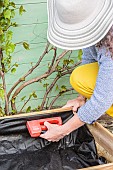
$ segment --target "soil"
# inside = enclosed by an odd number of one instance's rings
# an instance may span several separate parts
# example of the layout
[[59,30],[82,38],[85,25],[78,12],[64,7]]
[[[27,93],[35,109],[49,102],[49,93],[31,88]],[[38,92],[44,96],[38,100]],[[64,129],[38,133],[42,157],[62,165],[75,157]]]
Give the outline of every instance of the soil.
[[102,126],[103,126],[108,129],[112,134],[113,132],[113,117],[111,117],[106,114],[102,116],[98,119],[98,122],[102,124]]

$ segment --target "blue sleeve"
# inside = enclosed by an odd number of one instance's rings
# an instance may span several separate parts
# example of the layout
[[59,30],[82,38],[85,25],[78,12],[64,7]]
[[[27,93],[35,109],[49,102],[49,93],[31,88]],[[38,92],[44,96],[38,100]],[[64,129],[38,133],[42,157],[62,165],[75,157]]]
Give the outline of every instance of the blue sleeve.
[[104,113],[108,110],[113,103],[113,60],[110,55],[109,53],[108,55],[105,49],[104,50],[100,50],[99,55],[100,56],[99,61],[99,70],[97,78],[96,84],[93,95],[91,97],[78,111],[78,115],[81,121],[86,122],[86,123],[90,124],[95,121]]
[[97,61],[95,60],[94,57],[91,52],[90,48],[85,48],[81,51],[83,52],[82,59],[82,64],[81,62],[82,65],[95,62]]

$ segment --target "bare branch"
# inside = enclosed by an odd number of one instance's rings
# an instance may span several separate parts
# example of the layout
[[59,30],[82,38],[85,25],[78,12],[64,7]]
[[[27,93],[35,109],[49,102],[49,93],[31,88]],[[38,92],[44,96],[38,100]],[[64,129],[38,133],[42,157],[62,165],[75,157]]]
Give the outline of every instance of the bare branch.
[[2,79],[3,85],[4,94],[5,102],[5,112],[8,116],[9,114],[9,102],[7,97],[6,86],[5,78],[5,74],[4,70],[5,72],[5,67],[3,63],[2,62],[3,56],[2,49],[0,49],[0,59],[2,70],[0,70],[0,74]]
[[23,109],[30,100],[31,98],[31,96],[29,96],[29,97],[22,107],[19,113],[21,113]]
[[14,64],[6,71],[8,72],[16,65]]
[[56,61],[56,62],[53,66],[49,72],[47,72],[40,76],[32,79],[28,81],[27,81],[18,87],[14,93],[12,97],[11,102],[11,105],[12,109],[18,111],[16,109],[15,102],[12,102],[13,101],[15,101],[12,99],[16,99],[17,95],[21,92],[22,89],[31,84],[35,82],[37,82],[42,79],[45,78],[46,78],[52,74],[52,73],[56,71],[56,67],[57,67],[60,61],[60,59],[64,57],[65,55],[66,54],[70,51],[64,51],[64,53],[63,51],[61,55],[59,55],[59,56]]
[[2,69],[3,74],[5,70],[5,68],[3,61],[2,63],[3,57],[3,53],[1,47],[0,50],[0,62]]
[[43,98],[42,104],[41,105],[40,110],[43,110],[46,100],[47,97],[50,92],[51,91],[58,80],[65,75],[69,74],[73,71],[73,67],[74,68],[80,64],[80,62],[77,63],[72,67],[68,70],[65,68],[63,68],[61,74],[59,78],[59,75],[57,75],[49,87],[48,87],[46,92]]
[[16,110],[15,102],[12,102],[14,98],[15,100],[17,96],[21,91],[22,89],[31,84],[37,82],[42,79],[45,78],[46,78],[54,72],[55,71],[52,71],[48,73],[44,73],[44,74],[40,76],[30,80],[24,83],[17,88],[12,97],[11,102],[11,106],[13,110]]
[[52,69],[56,70],[57,67],[61,59],[69,52],[71,51],[69,50],[67,51],[63,51],[59,56],[56,61],[57,62],[53,65]]
[[57,55],[56,53],[57,49],[58,48],[52,48],[54,49],[54,53],[53,58],[51,64],[49,68],[49,72],[50,71],[55,61],[55,59]]
[[5,112],[8,116],[9,114],[9,102],[7,96],[6,88],[5,77],[5,73],[3,77],[2,76],[3,86],[4,91],[5,103]]
[[69,68],[67,67],[63,67],[60,71],[62,72],[66,70],[68,70],[70,73],[70,70],[73,71],[73,69],[77,66],[81,64],[81,61],[78,62],[74,64],[74,65]]
[[70,59],[72,52],[72,51],[71,49],[69,56],[68,57],[68,61]]
[[[23,88],[35,82],[37,82],[42,79],[45,78],[49,77],[53,72],[54,72],[56,71],[51,69],[50,72],[47,72],[40,76],[30,80],[22,84],[15,92],[12,97],[12,99],[15,99],[19,93],[20,93]],[[68,70],[66,70],[66,68],[63,69],[61,75],[61,77],[57,76],[54,80],[53,82],[49,87],[46,92],[44,96],[44,98],[42,102],[41,109],[39,110],[42,110],[44,106],[46,99],[46,98],[48,94],[52,89],[55,84],[58,80],[59,79],[63,76],[67,74],[69,74],[74,70],[72,69],[76,67],[75,66],[79,65],[81,63],[79,62],[77,63],[72,67]],[[12,102],[14,100],[11,100],[11,104],[12,109],[16,111],[16,109],[15,102]]]
[[69,88],[71,89],[68,89],[64,92],[63,93],[59,93],[51,102],[48,109],[51,109],[53,105],[59,97],[63,94],[72,90],[73,90],[73,88]]
[[18,85],[24,80],[25,80],[26,77],[33,72],[35,68],[39,66],[40,63],[44,57],[48,52],[48,50],[50,43],[47,43],[46,47],[43,53],[40,57],[38,61],[29,71],[16,82],[12,87],[8,93],[8,100],[10,96],[13,91],[17,86]]
[[49,87],[48,88],[43,98],[42,104],[41,105],[40,110],[43,110],[44,105],[46,101],[46,99],[50,91],[51,91],[55,84],[58,80],[60,77],[58,75],[53,81]]

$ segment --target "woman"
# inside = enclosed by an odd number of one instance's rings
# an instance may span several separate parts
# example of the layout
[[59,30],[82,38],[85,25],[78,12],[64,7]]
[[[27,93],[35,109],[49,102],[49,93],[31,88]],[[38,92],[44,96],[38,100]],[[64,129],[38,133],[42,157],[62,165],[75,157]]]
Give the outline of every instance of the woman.
[[60,127],[56,125],[52,125],[47,122],[45,124],[49,130],[45,133],[40,136],[50,141],[58,141],[66,135],[70,133],[74,130],[80,127],[86,123],[91,124],[97,120],[105,112],[113,117],[113,62],[113,14],[113,0],[52,0],[48,0],[48,40],[54,45],[60,48],[68,50],[74,50],[83,49],[82,65],[75,69],[72,73],[70,77],[70,82],[72,86],[80,95],[75,99],[68,101],[64,107],[72,107],[74,112],[74,116],[70,120]]

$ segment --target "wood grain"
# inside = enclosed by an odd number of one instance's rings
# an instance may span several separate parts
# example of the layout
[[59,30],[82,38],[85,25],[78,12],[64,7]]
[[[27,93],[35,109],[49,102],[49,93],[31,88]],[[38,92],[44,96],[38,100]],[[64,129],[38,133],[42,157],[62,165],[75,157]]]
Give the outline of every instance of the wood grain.
[[88,168],[83,168],[79,170],[113,170],[113,163],[108,163],[110,164],[106,164],[97,166],[93,166]]
[[23,113],[17,114],[19,115],[14,115],[2,117],[0,117],[0,119],[11,118],[19,117],[23,117],[35,115],[40,114],[46,114],[51,113],[49,114],[53,113],[58,112],[56,113],[60,112],[71,111],[71,108],[57,108],[59,109],[45,110],[37,112]]
[[103,147],[109,154],[113,156],[113,134],[110,132],[99,123],[97,122],[96,122],[92,125],[88,125],[89,128],[95,139],[97,143]]

